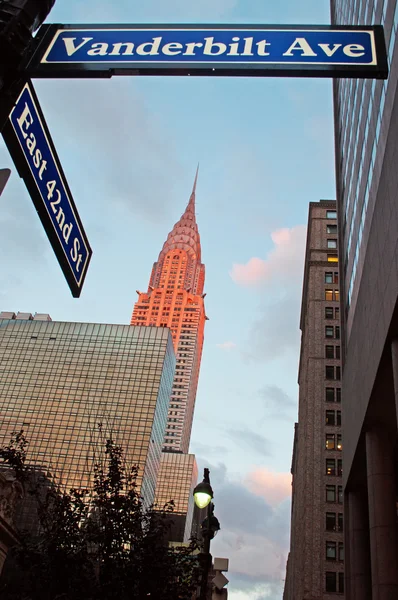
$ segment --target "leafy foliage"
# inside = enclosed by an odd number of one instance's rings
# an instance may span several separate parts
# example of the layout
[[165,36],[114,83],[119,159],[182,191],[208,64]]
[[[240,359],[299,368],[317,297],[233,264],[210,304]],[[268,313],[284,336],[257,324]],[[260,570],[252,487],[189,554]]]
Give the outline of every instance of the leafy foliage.
[[[122,448],[108,439],[105,446],[106,468],[96,465],[94,473],[93,492],[73,489],[67,495],[52,485],[43,490],[35,486],[29,492],[35,497],[38,519],[38,533],[25,532],[20,534],[21,544],[12,550],[9,564],[0,580],[0,598],[6,600],[192,600],[199,578],[199,564],[195,553],[198,548],[194,540],[187,546],[170,548],[166,541],[170,523],[169,517],[173,510],[173,502],[157,511],[153,506],[146,509],[139,494],[137,484],[138,472],[136,466],[128,471],[124,465]],[[27,480],[25,461],[26,440],[22,437],[13,436],[9,446],[0,451],[0,457],[15,470],[16,477]]]

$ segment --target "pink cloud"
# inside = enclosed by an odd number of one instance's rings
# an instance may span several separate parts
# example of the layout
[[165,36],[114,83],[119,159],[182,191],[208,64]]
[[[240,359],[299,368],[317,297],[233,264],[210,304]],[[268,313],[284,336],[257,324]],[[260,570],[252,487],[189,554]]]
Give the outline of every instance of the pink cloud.
[[291,475],[288,473],[280,473],[271,471],[266,468],[258,468],[247,476],[245,483],[250,491],[255,494],[262,497],[272,506],[276,506],[291,495]]
[[246,264],[233,264],[230,275],[234,282],[239,285],[248,286],[256,286],[268,283],[275,279],[297,279],[302,277],[303,271],[304,258],[306,238],[306,226],[299,225],[292,228],[285,228],[277,230],[271,233],[271,238],[274,244],[274,246],[265,259],[254,257],[250,258]]

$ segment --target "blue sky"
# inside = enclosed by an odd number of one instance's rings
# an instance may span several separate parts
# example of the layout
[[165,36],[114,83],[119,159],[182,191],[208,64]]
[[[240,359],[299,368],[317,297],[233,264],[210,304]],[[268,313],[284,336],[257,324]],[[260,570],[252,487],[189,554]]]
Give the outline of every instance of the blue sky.
[[[221,531],[212,546],[213,555],[230,557],[230,600],[281,600],[289,529],[290,466],[294,423],[297,416],[297,374],[299,343],[299,315],[308,202],[335,197],[331,84],[329,80],[214,78],[123,78],[101,81],[35,81],[35,87],[94,253],[81,298],[73,300],[29,197],[12,164],[4,144],[0,145],[1,167],[9,166],[14,172],[0,200],[0,251],[3,258],[0,276],[0,310],[49,312],[54,319],[128,324],[137,290],[146,290],[152,265],[170,229],[183,211],[190,195],[197,163],[201,164],[197,192],[197,216],[202,242],[202,256],[206,266],[206,336],[191,445],[201,467],[209,465]],[[58,0],[48,22],[71,23],[116,22],[314,24],[329,23],[328,0],[278,0],[197,0],[194,4],[181,0]]]

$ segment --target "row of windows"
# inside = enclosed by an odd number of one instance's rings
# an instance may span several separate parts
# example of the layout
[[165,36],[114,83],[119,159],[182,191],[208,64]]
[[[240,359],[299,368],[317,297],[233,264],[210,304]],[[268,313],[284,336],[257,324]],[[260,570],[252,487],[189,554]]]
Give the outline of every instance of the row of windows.
[[340,359],[340,346],[325,345],[325,358],[330,359]]
[[341,378],[341,367],[339,366],[332,366],[329,365],[325,366],[325,378],[329,380],[338,380],[338,382]]
[[341,434],[327,433],[325,437],[325,446],[326,450],[336,450],[341,451],[342,449],[342,436]]
[[344,545],[342,542],[328,541],[326,543],[326,560],[335,560],[344,561]]
[[325,474],[328,476],[334,476],[341,477],[342,475],[342,459],[336,459],[332,458],[330,459],[326,459],[326,465]]
[[327,338],[331,338],[340,339],[340,326],[325,326],[325,337]]
[[342,572],[337,573],[329,571],[325,573],[325,591],[330,593],[337,592],[343,595],[344,591],[344,573]]
[[330,426],[341,426],[341,411],[327,410],[325,412],[325,425]]
[[341,388],[334,388],[328,387],[326,388],[325,389],[325,401],[328,402],[341,402]]

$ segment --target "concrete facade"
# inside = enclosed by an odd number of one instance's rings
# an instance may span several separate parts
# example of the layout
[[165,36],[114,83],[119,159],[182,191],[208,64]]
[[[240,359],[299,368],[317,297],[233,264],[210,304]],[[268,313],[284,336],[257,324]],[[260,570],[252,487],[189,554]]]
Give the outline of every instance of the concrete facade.
[[287,567],[284,600],[331,600],[336,597],[344,598],[344,563],[342,485],[341,393],[340,382],[340,330],[336,203],[331,200],[310,204],[309,213],[300,328],[302,332],[299,372],[299,401],[298,422],[295,427],[292,467],[292,501],[291,544]]
[[390,75],[387,81],[335,81],[334,86],[336,149],[336,170],[341,262],[343,380],[344,492],[345,496],[346,580],[347,600],[395,600],[398,596],[397,503],[397,416],[396,403],[398,387],[398,212],[398,99],[397,95],[398,65],[397,41],[398,31],[398,2],[394,0],[367,0],[359,4],[351,0],[336,0],[331,3],[333,22],[355,24],[381,23],[384,27]]

